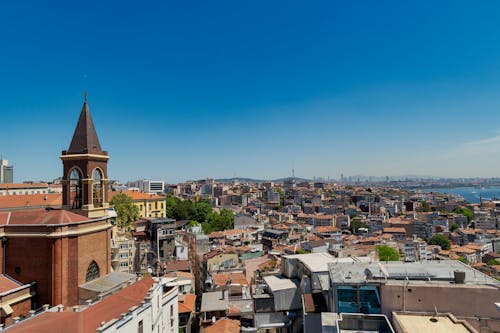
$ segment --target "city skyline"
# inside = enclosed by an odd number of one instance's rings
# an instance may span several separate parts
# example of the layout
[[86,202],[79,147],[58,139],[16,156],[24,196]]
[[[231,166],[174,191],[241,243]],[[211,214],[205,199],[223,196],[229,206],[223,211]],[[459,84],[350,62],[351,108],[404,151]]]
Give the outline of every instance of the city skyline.
[[500,5],[492,1],[473,5],[466,2],[443,2],[413,6],[392,1],[381,3],[319,3],[304,8],[298,1],[254,6],[227,2],[219,8],[205,4],[157,4],[151,7],[115,6],[105,7],[92,2],[85,6],[71,7],[55,2],[45,6],[35,2],[1,4],[0,31],[7,47],[0,57],[2,79],[0,83],[2,125],[0,154],[15,166],[15,180],[53,179],[60,175],[60,153],[71,143],[72,123],[78,118],[85,90],[102,147],[110,152],[109,177],[123,181],[141,178],[160,179],[175,182],[191,179],[243,177],[270,179],[286,177],[294,167],[297,177],[306,178],[347,175],[398,176],[410,174],[449,177],[498,177],[500,168],[500,100],[497,93],[500,87],[500,49],[497,45],[500,33],[496,27]]

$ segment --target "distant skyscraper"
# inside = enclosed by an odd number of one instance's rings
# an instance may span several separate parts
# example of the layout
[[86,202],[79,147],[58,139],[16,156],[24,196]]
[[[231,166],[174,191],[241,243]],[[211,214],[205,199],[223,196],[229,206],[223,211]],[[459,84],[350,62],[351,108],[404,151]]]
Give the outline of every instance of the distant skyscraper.
[[13,166],[9,166],[8,164],[8,160],[2,159],[0,159],[0,183],[13,183]]

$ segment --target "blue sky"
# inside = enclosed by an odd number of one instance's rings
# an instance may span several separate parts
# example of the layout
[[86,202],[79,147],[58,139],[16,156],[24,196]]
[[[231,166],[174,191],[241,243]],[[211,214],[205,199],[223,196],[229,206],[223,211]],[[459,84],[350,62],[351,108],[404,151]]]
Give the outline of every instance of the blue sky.
[[142,178],[164,179],[173,182],[187,179],[240,176],[271,179],[289,175],[292,166],[299,177],[354,175],[375,175],[500,176],[500,1],[423,1],[367,1],[266,1],[160,1],[156,2],[98,1],[74,2],[0,1],[0,153],[15,165],[15,181],[57,178],[61,173],[60,151],[68,147],[82,104],[82,91],[87,90],[89,103],[102,146],[110,152],[109,177],[123,181]]

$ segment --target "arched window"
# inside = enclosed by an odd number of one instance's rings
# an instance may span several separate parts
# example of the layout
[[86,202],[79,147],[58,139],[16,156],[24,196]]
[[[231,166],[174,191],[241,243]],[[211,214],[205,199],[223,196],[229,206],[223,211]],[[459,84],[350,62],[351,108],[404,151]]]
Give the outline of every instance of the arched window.
[[96,279],[99,278],[100,274],[99,272],[99,268],[96,262],[94,261],[92,261],[88,267],[86,274],[86,282],[88,282]]
[[103,198],[102,183],[102,175],[100,170],[96,168],[93,172],[93,203],[94,207],[102,207]]
[[81,179],[81,175],[77,168],[75,168],[71,170],[69,177],[70,187],[69,185],[70,191],[69,197],[71,206],[72,209],[76,209],[81,208],[82,204],[82,192]]

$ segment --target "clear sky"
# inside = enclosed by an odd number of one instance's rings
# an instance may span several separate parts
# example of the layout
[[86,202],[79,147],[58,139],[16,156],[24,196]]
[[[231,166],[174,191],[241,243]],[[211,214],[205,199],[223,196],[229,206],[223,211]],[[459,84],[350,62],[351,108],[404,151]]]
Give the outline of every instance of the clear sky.
[[373,175],[500,176],[500,1],[494,1],[297,1],[57,1],[0,1],[0,153],[15,166],[15,180],[42,179],[50,180],[61,175],[60,151],[68,147],[82,104],[82,91],[87,90],[89,103],[102,147],[110,152],[109,177],[123,181],[142,178],[163,179],[171,182],[209,177],[250,177],[271,179],[290,175],[293,166],[298,177],[354,175]]

